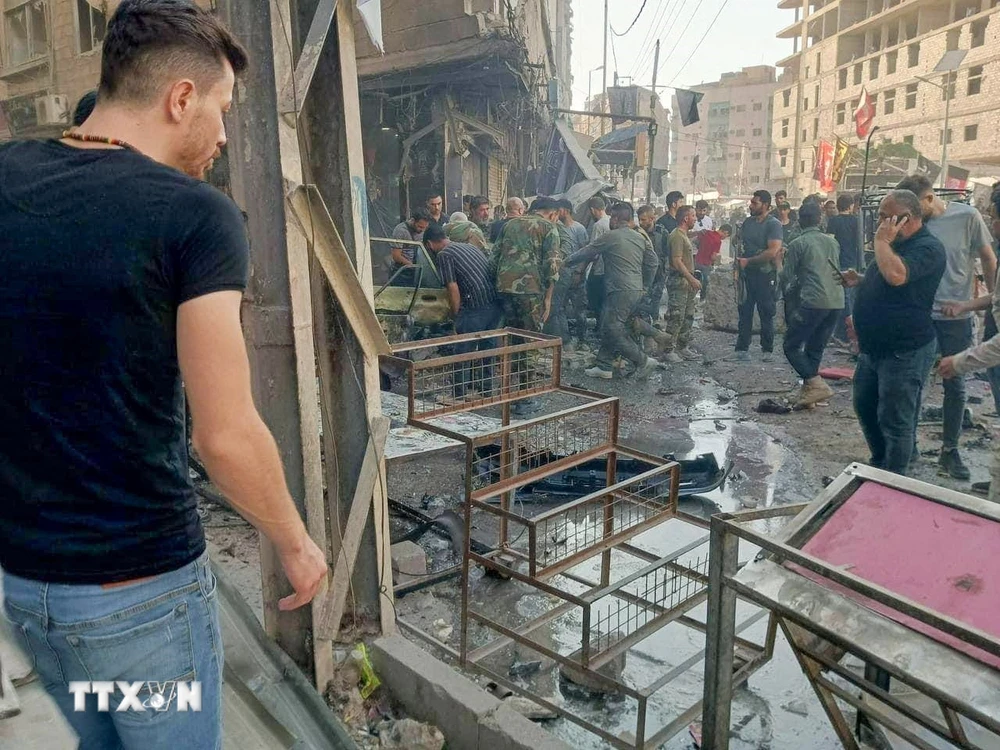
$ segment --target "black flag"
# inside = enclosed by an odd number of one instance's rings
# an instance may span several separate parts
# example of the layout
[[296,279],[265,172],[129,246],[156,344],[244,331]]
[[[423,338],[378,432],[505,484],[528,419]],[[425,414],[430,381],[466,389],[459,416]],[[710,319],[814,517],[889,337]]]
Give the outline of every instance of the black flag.
[[682,126],[688,126],[700,121],[698,106],[704,95],[703,93],[689,90],[679,89],[676,92],[677,103]]

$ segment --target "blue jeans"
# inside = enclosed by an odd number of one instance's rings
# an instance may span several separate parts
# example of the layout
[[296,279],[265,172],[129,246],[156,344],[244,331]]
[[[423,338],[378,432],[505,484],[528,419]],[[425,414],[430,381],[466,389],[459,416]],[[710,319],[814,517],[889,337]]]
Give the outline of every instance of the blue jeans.
[[[79,750],[220,750],[222,734],[222,677],[223,655],[214,578],[206,551],[199,559],[177,570],[135,583],[116,586],[47,584],[4,573],[4,608],[17,640],[30,659],[44,686],[80,739]],[[115,711],[125,696],[118,687],[110,697],[110,712],[98,711],[97,695],[86,695],[85,711],[77,712],[68,684],[75,681],[116,681],[137,682],[200,681],[202,710],[178,711],[176,698],[165,710]],[[136,698],[148,706],[152,692],[144,685]]]
[[874,358],[864,352],[860,354],[854,377],[853,394],[854,407],[871,454],[871,465],[899,474],[906,474],[914,447],[923,387],[935,359],[937,342],[933,341],[917,349],[897,352]]
[[[943,450],[957,449],[961,432],[966,402],[966,392],[965,375],[943,381],[944,398],[943,403]],[[971,346],[973,341],[971,318],[954,320],[935,320],[934,324],[937,334],[938,352],[944,357],[951,356],[963,351]]]

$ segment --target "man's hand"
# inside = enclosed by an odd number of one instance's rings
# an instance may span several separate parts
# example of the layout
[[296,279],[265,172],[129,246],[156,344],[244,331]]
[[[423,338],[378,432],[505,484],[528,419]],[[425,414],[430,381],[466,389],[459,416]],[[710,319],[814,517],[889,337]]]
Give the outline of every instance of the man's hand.
[[941,311],[944,316],[950,318],[955,318],[964,314],[970,310],[968,303],[952,301],[943,301],[941,304]]
[[895,240],[904,224],[910,219],[907,215],[902,216],[886,217],[880,223],[875,236],[875,240],[885,242],[891,245]]
[[279,610],[284,611],[296,609],[312,601],[328,573],[328,566],[324,554],[310,537],[303,530],[302,539],[299,545],[293,549],[278,553],[285,574],[295,593],[280,600],[278,604]]
[[688,280],[688,284],[691,290],[695,292],[699,292],[702,287],[701,283],[697,278],[693,277]]
[[953,356],[941,358],[938,369],[940,375],[944,380],[956,378],[958,375],[955,368],[955,360]]
[[740,268],[742,269],[746,269],[750,262],[748,258],[739,258],[737,262],[738,262]]
[[836,277],[840,284],[846,288],[852,288],[857,286],[861,283],[863,276],[853,269],[847,269],[847,270],[837,273]]
[[551,293],[544,296],[543,308],[541,320],[542,324],[546,324],[550,316],[551,312]]

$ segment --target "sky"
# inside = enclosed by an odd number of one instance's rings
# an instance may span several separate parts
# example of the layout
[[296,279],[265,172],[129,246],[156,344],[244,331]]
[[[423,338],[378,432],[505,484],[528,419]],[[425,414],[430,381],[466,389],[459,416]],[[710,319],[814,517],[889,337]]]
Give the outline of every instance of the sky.
[[[777,9],[778,0],[645,0],[645,9],[632,29],[626,33],[628,26],[635,18],[644,0],[609,0],[610,28],[625,35],[618,38],[609,33],[608,56],[608,86],[612,85],[616,68],[620,77],[632,75],[634,84],[649,86],[652,80],[653,49],[656,38],[661,40],[660,70],[656,84],[683,87],[716,80],[725,72],[736,71],[743,67],[762,64],[771,65],[792,52],[791,40],[776,40],[776,32],[794,22],[794,11]],[[602,64],[604,0],[573,0],[573,108],[582,109],[588,94],[588,74]],[[602,89],[602,71],[592,72],[591,84],[594,94]],[[660,91],[665,100],[673,94],[669,91]],[[707,30],[708,34],[698,47]]]

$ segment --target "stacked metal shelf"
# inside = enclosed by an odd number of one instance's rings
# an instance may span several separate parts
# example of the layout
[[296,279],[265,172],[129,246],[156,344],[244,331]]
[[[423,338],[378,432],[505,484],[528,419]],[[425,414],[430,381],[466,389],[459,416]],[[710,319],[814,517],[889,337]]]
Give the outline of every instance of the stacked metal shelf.
[[[700,715],[700,702],[685,709],[663,726],[647,726],[652,697],[701,665],[704,650],[692,654],[640,688],[610,666],[641,642],[671,624],[703,632],[706,624],[691,613],[708,598],[708,521],[677,509],[680,465],[618,444],[619,399],[561,385],[561,340],[531,332],[507,329],[398,345],[382,365],[406,377],[408,423],[455,441],[465,449],[465,524],[462,585],[460,663],[562,715],[619,748],[657,747]],[[618,695],[630,705],[619,713],[636,717],[634,727],[624,732],[545,698],[502,668],[511,648],[522,658],[538,658],[571,682]],[[546,510],[515,500],[518,489],[597,459],[604,462],[603,488]],[[500,608],[492,598],[476,601],[471,574],[477,566],[512,585],[522,584],[533,591],[534,610],[530,616]],[[734,655],[736,681],[742,681],[771,658],[775,628],[769,627],[762,645],[737,638]],[[491,428],[462,433],[441,417],[458,413],[495,415]],[[643,461],[649,470],[620,480],[615,469],[618,457]],[[525,419],[511,418],[541,397],[555,410]],[[740,625],[745,629],[765,615],[759,611]],[[411,633],[444,647],[425,633],[407,627]]]

